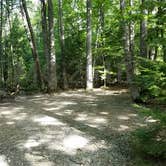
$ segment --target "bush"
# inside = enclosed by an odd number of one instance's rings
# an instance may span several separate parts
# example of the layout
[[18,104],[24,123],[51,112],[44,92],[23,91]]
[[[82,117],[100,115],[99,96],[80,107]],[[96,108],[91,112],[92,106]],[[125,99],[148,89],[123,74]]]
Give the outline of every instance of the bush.
[[164,111],[164,110],[154,108],[156,109],[151,109],[144,107],[140,106],[140,111],[141,115],[155,119],[157,119],[157,122],[154,123],[149,125],[146,127],[140,128],[133,132],[132,136],[132,142],[133,148],[137,154],[141,154],[144,157],[151,157],[155,159],[164,160],[162,159],[166,160],[166,115]]
[[139,58],[137,62],[138,62],[136,75],[134,81],[134,82],[140,89],[140,99],[144,102],[148,102],[151,100],[155,100],[160,103],[161,100],[161,103],[166,103],[166,63],[162,62],[152,61],[147,59],[141,58]]
[[158,124],[157,125],[153,125],[145,128],[138,129],[134,134],[134,136],[133,141],[136,152],[140,153],[141,154],[145,157],[151,157],[159,159],[166,159],[166,128],[164,125]]

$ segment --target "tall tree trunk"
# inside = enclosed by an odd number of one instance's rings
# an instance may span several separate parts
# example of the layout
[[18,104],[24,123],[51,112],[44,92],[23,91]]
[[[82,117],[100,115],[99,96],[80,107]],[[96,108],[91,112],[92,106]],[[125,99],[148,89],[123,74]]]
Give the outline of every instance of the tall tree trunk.
[[13,43],[12,28],[12,18],[9,17],[11,16],[10,13],[12,10],[13,5],[12,7],[13,4],[10,2],[9,2],[6,0],[6,4],[7,8],[6,6],[7,14],[7,16],[9,28],[10,36],[10,50],[11,56],[10,54],[11,58],[11,63],[10,61],[11,69],[11,88],[14,89],[14,73],[15,75],[14,70],[14,54]]
[[[159,27],[161,37],[164,39],[166,37],[165,34],[164,23],[161,19],[160,21],[160,17],[159,18],[157,22],[157,23],[160,28]],[[166,42],[163,42],[162,46],[163,56],[163,61],[166,62]],[[158,15],[161,16],[164,16],[165,12],[165,8],[160,6],[158,8]],[[159,3],[163,3],[166,1],[162,0],[158,0]]]
[[0,83],[4,84],[3,83],[4,81],[3,72],[3,51],[2,36],[3,22],[3,0],[1,0],[0,5],[0,78],[1,76],[0,80],[1,78]]
[[93,64],[92,59],[92,36],[91,21],[92,11],[92,7],[91,0],[87,0],[86,4],[87,2],[87,34],[86,49],[87,60],[86,73],[87,76],[86,85],[87,90],[92,90],[93,88],[93,69],[92,62]]
[[49,75],[50,74],[49,71],[49,44],[48,29],[47,14],[47,8],[46,1],[44,0],[40,0],[41,2],[41,10],[42,30],[43,40],[43,44],[44,48],[43,53],[45,57],[46,62],[45,69],[45,77],[44,82],[46,85],[48,91],[49,87],[48,89]]
[[59,24],[60,40],[61,51],[62,63],[62,74],[63,84],[63,88],[66,89],[68,88],[67,78],[66,71],[66,58],[65,43],[65,35],[64,30],[63,15],[63,7],[62,3],[63,5],[63,0],[58,0],[59,10]]
[[49,86],[49,90],[50,92],[54,92],[57,88],[57,84],[56,69],[56,62],[55,47],[55,43],[54,39],[55,41],[54,32],[54,17],[53,2],[52,0],[48,0],[48,24],[49,30],[48,28],[49,40],[49,74],[50,72],[49,79],[49,83],[48,81]]
[[[137,87],[133,84],[134,70],[134,25],[133,21],[130,21],[128,24],[125,19],[123,25],[123,27],[124,35],[123,33],[124,49],[125,58],[126,68],[127,82],[129,86],[131,94],[131,96],[133,100],[137,100],[138,99],[140,95],[139,92],[139,88]],[[120,4],[123,16],[124,16],[124,13],[127,6],[126,5],[126,1],[124,0],[120,0]],[[132,8],[133,4],[133,0],[130,0],[129,3],[129,4]],[[130,15],[133,13],[129,13]]]
[[[130,25],[127,25],[129,24],[125,21],[127,20],[123,20],[123,37],[124,49],[125,59],[126,71],[127,83],[130,84],[132,80],[132,69],[133,71],[132,66],[133,68],[131,60],[133,59],[131,57],[132,55],[130,51]],[[124,19],[124,15],[126,8],[126,1],[124,0],[120,0],[121,11],[123,16]]]
[[[163,43],[162,49],[163,51],[163,60],[166,64],[166,43]],[[164,29],[162,29],[161,32],[161,37],[164,38]]]
[[141,0],[142,9],[141,10],[142,18],[140,22],[140,56],[146,58],[148,57],[147,43],[146,38],[147,40],[147,21],[145,17],[146,13],[146,9],[144,9],[144,6],[145,0]]
[[20,8],[21,6],[22,16],[25,21],[26,19],[27,25],[26,23],[27,27],[28,31],[29,29],[29,35],[30,35],[29,39],[32,52],[33,57],[35,64],[36,70],[37,82],[39,87],[42,88],[42,84],[43,82],[42,78],[40,65],[38,55],[36,44],[35,37],[32,26],[30,19],[29,14],[27,9],[26,0],[21,0],[22,4],[21,2]]

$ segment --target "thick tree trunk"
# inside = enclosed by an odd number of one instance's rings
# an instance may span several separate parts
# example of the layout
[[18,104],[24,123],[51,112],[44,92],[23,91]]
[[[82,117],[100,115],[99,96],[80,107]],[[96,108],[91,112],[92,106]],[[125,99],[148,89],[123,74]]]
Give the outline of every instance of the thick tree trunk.
[[62,74],[63,84],[63,88],[66,89],[68,88],[67,78],[66,71],[66,58],[65,43],[65,35],[64,30],[63,15],[63,7],[62,3],[63,5],[63,0],[58,0],[59,10],[59,24],[60,40],[61,51],[62,63]]
[[87,75],[86,86],[87,90],[92,90],[93,88],[93,69],[92,62],[93,64],[92,59],[92,36],[91,21],[92,11],[92,7],[91,0],[87,0],[87,34],[86,49],[87,60],[86,75]]
[[43,52],[45,57],[46,62],[45,69],[45,77],[44,82],[46,85],[47,89],[48,89],[49,73],[49,44],[48,29],[47,14],[47,8],[46,1],[44,0],[40,0],[41,2],[41,13],[42,23],[42,27],[43,43],[44,48]]
[[[143,9],[141,11],[143,18],[141,19],[140,26],[140,56],[146,58],[148,57],[147,44],[146,40],[147,38],[147,21],[145,17],[146,13],[146,11],[147,10]],[[145,0],[141,0],[142,6],[142,8],[144,8],[144,4]]]
[[29,29],[29,35],[30,35],[29,39],[32,52],[33,57],[34,59],[36,70],[37,79],[38,85],[41,89],[42,87],[42,82],[43,82],[42,78],[40,65],[38,55],[36,44],[35,37],[31,23],[28,11],[27,9],[26,0],[21,0],[22,4],[21,2],[20,8],[21,6],[22,16],[25,21],[26,19],[27,25],[26,23],[27,27],[28,31]]
[[52,0],[48,0],[48,24],[49,30],[48,28],[49,44],[49,74],[50,72],[49,77],[49,83],[48,81],[49,90],[50,92],[54,92],[57,88],[57,84],[56,69],[56,58],[55,51],[54,30],[54,17],[53,2]]
[[[133,84],[134,72],[134,24],[131,20],[130,23],[127,23],[125,19],[123,23],[123,28],[122,28],[124,32],[123,36],[124,46],[125,61],[126,67],[127,82],[129,86],[131,94],[131,96],[133,100],[137,100],[138,99],[140,95],[139,92],[139,88],[137,87]],[[124,14],[126,7],[126,5],[125,0],[121,0],[120,2],[121,6],[122,14]],[[133,6],[133,1],[131,0],[129,2],[130,7],[131,6]],[[130,15],[132,14],[131,12]]]

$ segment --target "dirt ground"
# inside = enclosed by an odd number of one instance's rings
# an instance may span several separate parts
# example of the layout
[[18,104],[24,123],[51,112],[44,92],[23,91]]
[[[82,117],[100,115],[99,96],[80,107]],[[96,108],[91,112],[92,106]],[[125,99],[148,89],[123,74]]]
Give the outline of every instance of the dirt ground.
[[103,90],[98,89],[88,93],[83,90],[64,92],[53,95],[38,95],[17,97],[16,102],[0,103],[0,166],[125,166],[132,165],[132,160],[129,146],[128,137],[131,131],[138,127],[145,125],[143,118],[139,117],[137,110],[133,106],[126,89],[116,90]]

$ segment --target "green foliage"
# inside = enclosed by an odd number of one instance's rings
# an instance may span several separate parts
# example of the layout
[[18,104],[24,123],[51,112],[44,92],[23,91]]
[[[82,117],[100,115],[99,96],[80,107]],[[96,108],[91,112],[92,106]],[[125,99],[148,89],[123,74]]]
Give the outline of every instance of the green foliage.
[[140,58],[137,63],[138,64],[137,69],[135,80],[135,85],[136,83],[139,88],[140,86],[141,92],[141,99],[145,102],[146,102],[151,99],[156,99],[157,97],[159,98],[161,97],[163,101],[162,102],[166,101],[166,72],[165,67],[166,69],[166,64],[162,62],[151,61],[151,60]]
[[135,149],[136,154],[140,154],[142,156],[146,158],[151,157],[160,160],[165,160],[166,158],[166,115],[164,111],[164,110],[159,109],[155,108],[147,108],[142,106],[138,106],[136,107],[140,109],[139,113],[140,112],[142,116],[149,118],[149,117],[157,121],[152,123],[148,125],[145,127],[140,128],[133,132],[132,139],[132,143],[134,151]]
[[166,159],[166,127],[163,125],[159,124],[155,125],[157,124],[144,128],[138,129],[134,134],[133,140],[136,151],[144,156],[149,157],[147,156],[151,157],[163,159]]

